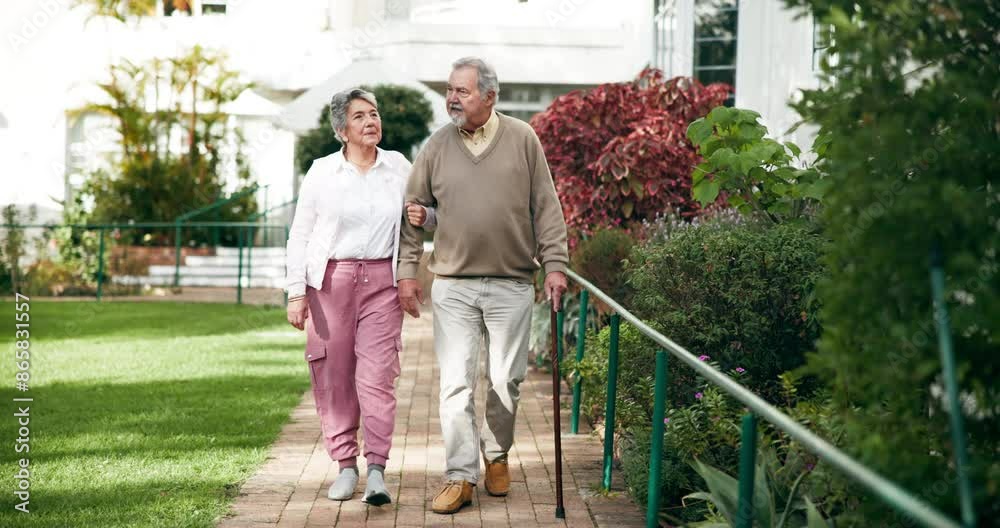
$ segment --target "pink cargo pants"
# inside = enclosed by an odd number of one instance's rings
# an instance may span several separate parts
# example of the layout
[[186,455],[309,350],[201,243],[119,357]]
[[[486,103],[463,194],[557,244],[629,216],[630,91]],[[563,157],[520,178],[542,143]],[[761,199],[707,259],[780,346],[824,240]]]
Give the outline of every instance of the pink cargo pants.
[[394,383],[400,372],[400,361],[402,313],[393,279],[391,259],[377,260],[329,260],[321,289],[307,288],[309,311],[305,357],[309,365],[311,384],[327,451],[343,467],[355,465],[359,451],[357,437],[359,418],[363,417],[365,454],[368,463],[385,465],[391,445],[396,407]]

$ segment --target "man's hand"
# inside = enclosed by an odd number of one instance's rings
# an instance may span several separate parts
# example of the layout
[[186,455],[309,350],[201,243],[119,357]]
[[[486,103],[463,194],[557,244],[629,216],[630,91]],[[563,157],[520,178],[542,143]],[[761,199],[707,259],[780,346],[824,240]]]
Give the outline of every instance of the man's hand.
[[289,302],[287,308],[287,317],[288,321],[291,325],[299,330],[304,330],[305,323],[309,316],[309,312],[307,299],[305,297]]
[[398,294],[400,303],[403,310],[407,313],[416,318],[420,317],[419,305],[424,304],[423,291],[416,279],[400,279],[398,282]]
[[562,295],[567,289],[567,276],[562,272],[554,271],[547,274],[544,281],[544,288],[546,299],[551,301],[555,311],[560,311],[562,307],[561,302]]
[[410,224],[415,227],[421,227],[426,222],[427,216],[426,209],[421,205],[411,202],[406,202],[405,205],[408,219]]

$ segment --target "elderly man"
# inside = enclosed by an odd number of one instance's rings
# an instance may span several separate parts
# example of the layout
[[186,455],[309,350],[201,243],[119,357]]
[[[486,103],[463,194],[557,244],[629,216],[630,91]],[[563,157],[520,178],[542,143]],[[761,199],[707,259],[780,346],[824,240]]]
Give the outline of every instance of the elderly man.
[[[506,496],[510,483],[506,456],[512,444],[520,384],[526,374],[531,312],[534,299],[533,277],[540,265],[545,270],[544,293],[557,306],[566,286],[565,269],[568,259],[564,218],[540,141],[528,124],[494,111],[500,89],[495,70],[481,59],[469,57],[455,61],[447,86],[447,109],[455,126],[446,126],[435,132],[414,161],[406,192],[406,201],[436,207],[437,227],[428,269],[436,275],[431,294],[434,317],[435,350],[440,368],[440,417],[447,458],[446,485],[433,501],[432,510],[438,513],[453,513],[471,502],[472,492],[480,477],[480,452],[486,465],[485,486],[489,495]],[[420,230],[404,221],[401,231],[398,292],[403,310],[417,318],[424,295],[415,279],[422,250]],[[487,397],[485,419],[481,432],[477,429],[474,399],[482,341],[486,344]]]

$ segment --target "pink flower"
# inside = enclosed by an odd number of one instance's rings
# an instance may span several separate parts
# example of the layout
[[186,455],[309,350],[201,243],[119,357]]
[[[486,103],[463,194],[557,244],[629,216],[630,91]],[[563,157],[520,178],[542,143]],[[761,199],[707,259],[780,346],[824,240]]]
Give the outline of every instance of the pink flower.
[[697,392],[695,395],[695,398],[700,400],[701,399],[703,398],[703,394],[701,392]]
[[743,373],[747,371],[745,369],[741,367],[738,367],[734,370],[738,373]]
[[701,361],[705,361],[711,358],[707,355],[701,355],[697,358]]
[[664,424],[668,424],[670,420],[669,416],[668,418],[664,418]]

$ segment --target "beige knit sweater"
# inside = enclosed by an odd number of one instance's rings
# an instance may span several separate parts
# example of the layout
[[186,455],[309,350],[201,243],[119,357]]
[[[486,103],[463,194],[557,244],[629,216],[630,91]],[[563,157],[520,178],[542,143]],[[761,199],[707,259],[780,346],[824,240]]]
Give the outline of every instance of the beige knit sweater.
[[[464,145],[457,127],[448,125],[436,131],[414,161],[406,192],[406,200],[436,208],[438,226],[434,236],[434,249],[429,261],[429,270],[437,275],[451,277],[504,277],[529,282],[541,263],[546,273],[565,270],[568,260],[566,228],[562,211],[540,141],[528,123],[498,113],[500,121],[495,138],[481,154],[475,155]],[[398,279],[415,278],[423,248],[420,230],[402,221],[398,270]]]

